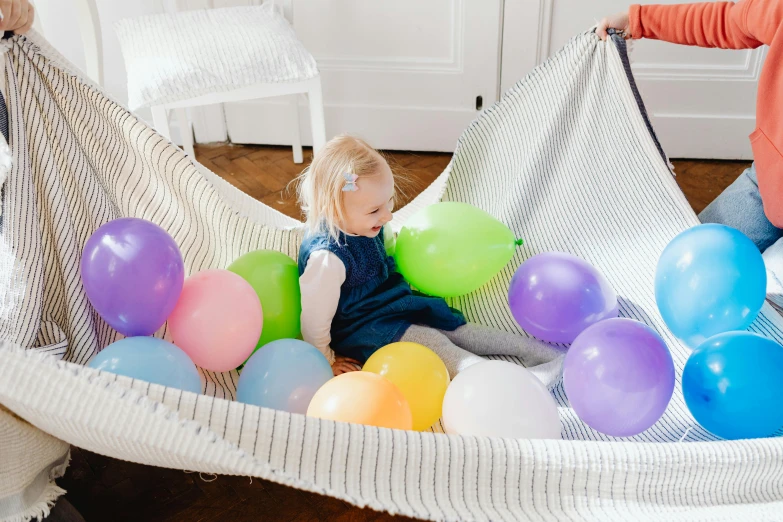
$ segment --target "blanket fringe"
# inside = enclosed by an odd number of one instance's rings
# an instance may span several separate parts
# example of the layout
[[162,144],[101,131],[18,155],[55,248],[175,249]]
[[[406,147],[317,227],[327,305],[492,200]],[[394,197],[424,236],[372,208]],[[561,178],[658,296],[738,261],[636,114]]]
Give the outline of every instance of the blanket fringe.
[[42,521],[50,515],[52,509],[60,497],[66,494],[66,490],[60,487],[55,483],[55,479],[63,477],[70,463],[71,457],[70,449],[67,455],[61,464],[52,468],[49,473],[49,479],[50,481],[41,493],[38,499],[29,507],[24,511],[11,517],[0,520],[0,522],[25,522]]
[[51,509],[59,498],[67,492],[65,490],[56,485],[54,481],[51,481],[44,490],[37,501],[25,511],[13,517],[4,519],[2,522],[28,522],[44,520],[51,513]]

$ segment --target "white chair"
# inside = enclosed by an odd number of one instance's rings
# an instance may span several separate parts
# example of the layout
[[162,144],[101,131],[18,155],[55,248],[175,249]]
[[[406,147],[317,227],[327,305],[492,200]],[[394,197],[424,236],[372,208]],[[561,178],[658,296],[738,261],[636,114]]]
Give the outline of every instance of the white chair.
[[[194,157],[192,124],[185,109],[192,107],[289,95],[294,131],[292,137],[294,163],[303,163],[302,143],[299,122],[299,95],[306,94],[309,101],[314,153],[325,144],[325,124],[320,76],[314,59],[297,38],[284,13],[292,13],[291,0],[285,0],[283,5],[270,0],[259,6],[237,7],[178,12],[174,0],[164,0],[165,13],[120,21],[115,26],[125,60],[128,76],[129,106],[133,110],[148,106],[152,109],[153,123],[157,131],[170,139],[169,111],[176,113],[185,152]],[[76,0],[80,7],[83,32],[89,75],[92,63],[98,63],[93,69],[98,78],[102,76],[101,65],[100,25],[97,21],[96,0]]]

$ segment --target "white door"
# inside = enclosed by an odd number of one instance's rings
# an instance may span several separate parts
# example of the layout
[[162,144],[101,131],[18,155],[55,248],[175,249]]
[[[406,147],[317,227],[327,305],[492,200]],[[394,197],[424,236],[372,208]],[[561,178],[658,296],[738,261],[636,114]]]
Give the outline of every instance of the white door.
[[[502,0],[396,0],[392,2],[377,0],[300,0],[293,2],[294,27],[300,39],[315,57],[322,75],[327,137],[346,132],[364,137],[375,147],[387,149],[452,151],[460,134],[475,117],[479,109],[495,102],[499,92],[499,61]],[[229,138],[237,143],[291,144],[290,109],[285,99],[225,104],[225,120]],[[309,116],[302,100],[300,118],[305,143],[309,144]],[[197,139],[203,132],[203,122],[197,121]]]
[[[757,81],[767,48],[752,50],[728,50],[695,48],[650,40],[633,41],[630,57],[635,77],[656,131],[667,154],[675,158],[751,159],[752,155],[748,135],[754,130]],[[577,33],[588,28],[605,16],[627,9],[631,2],[625,0],[505,0],[505,8],[502,88],[507,88],[532,66],[560,48]],[[656,0],[656,3],[682,3],[689,0]]]

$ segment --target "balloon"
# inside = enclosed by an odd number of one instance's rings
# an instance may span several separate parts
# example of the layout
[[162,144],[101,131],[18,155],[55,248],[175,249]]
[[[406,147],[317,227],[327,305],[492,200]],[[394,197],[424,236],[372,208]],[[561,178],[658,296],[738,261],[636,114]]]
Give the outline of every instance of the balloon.
[[562,252],[550,252],[531,257],[518,268],[511,281],[508,296],[510,308],[515,319],[525,331],[542,340],[555,343],[571,343],[586,328],[602,320],[617,317],[618,313],[617,295],[605,277],[595,268],[579,257]]
[[184,268],[182,256],[173,238],[162,228],[148,221],[135,218],[121,218],[109,222],[98,228],[86,242],[81,261],[81,278],[86,295],[100,316],[117,331],[127,336],[144,336],[153,334],[162,326],[176,304],[183,286]]
[[334,376],[331,366],[323,354],[313,346],[303,341],[292,339],[282,339],[268,343],[261,349],[255,351],[243,368],[237,386],[237,401],[245,403],[304,415],[316,391]]
[[332,379],[316,392],[307,410],[307,416],[327,419],[335,421],[369,425],[394,429],[409,430],[413,427],[410,407],[402,393],[397,387],[383,377],[369,372],[355,371],[342,374]]
[[228,270],[237,274],[250,283],[256,292],[263,308],[264,318],[263,331],[257,344],[257,348],[275,340],[297,338],[300,334],[301,299],[298,266],[291,258],[280,252],[269,250],[257,250],[241,256],[229,266]]
[[363,371],[371,372],[382,376],[397,386],[405,397],[411,409],[414,430],[420,431],[427,430],[441,418],[444,397],[449,384],[449,376],[447,368],[438,355],[428,348],[420,344],[407,342],[399,342],[385,346],[374,353],[363,366]]
[[443,406],[443,423],[446,433],[453,434],[510,438],[542,439],[560,439],[561,428],[556,403],[544,385],[526,368],[512,363],[500,361],[489,361],[473,365],[462,371],[454,378],[445,395]]
[[94,356],[87,365],[92,368],[149,382],[196,393],[201,393],[201,381],[197,368],[188,356],[178,347],[164,340],[151,337],[129,337],[113,343]]
[[727,226],[715,224],[706,224],[693,227],[676,236],[663,251],[657,266],[655,280],[655,296],[660,313],[672,333],[694,349],[711,336],[728,331],[745,329],[754,321],[766,298],[766,270],[761,254],[753,242],[740,232]]
[[506,265],[513,255],[516,247],[515,237],[508,227],[484,211],[468,204],[455,202],[445,202],[426,207],[408,219],[399,234],[396,243],[395,258],[400,272],[408,282],[426,294],[445,297],[464,295],[474,291],[486,283]]
[[772,436],[783,427],[783,408],[780,403],[783,396],[783,347],[774,341],[749,332],[727,332],[712,337],[692,352],[683,370],[682,385],[685,402],[697,422],[710,432],[725,439],[736,439],[766,437]]
[[570,346],[564,361],[564,387],[571,406],[579,417],[592,428],[607,435],[622,437],[637,435],[651,426],[663,415],[673,394],[675,377],[674,366],[669,350],[659,335],[647,325],[630,319],[616,318],[600,322],[586,329]]
[[168,321],[174,343],[181,348],[202,368],[218,372],[234,369],[247,359],[255,347],[261,333],[263,316],[258,297],[250,284],[234,273],[224,270],[207,270],[191,276],[185,281],[180,298]]

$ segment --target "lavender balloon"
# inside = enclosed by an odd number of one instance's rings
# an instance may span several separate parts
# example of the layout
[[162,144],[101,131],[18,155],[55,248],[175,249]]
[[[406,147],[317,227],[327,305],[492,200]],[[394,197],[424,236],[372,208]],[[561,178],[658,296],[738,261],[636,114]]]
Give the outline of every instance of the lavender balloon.
[[586,328],[601,320],[617,317],[618,313],[617,295],[605,277],[589,263],[574,255],[558,252],[538,254],[524,262],[517,270],[511,281],[509,291],[509,305],[516,320],[525,331],[546,342],[571,343]]
[[667,346],[655,331],[643,323],[623,318],[616,318],[600,322],[586,329],[571,345],[564,361],[564,386],[571,406],[579,417],[592,428],[607,435],[623,437],[636,435],[652,426],[664,413],[673,393],[675,378],[673,362]]
[[162,228],[150,222],[135,218],[121,218],[107,223],[96,230],[86,243],[81,262],[81,278],[87,296],[96,310],[111,327],[127,336],[144,336],[153,334],[166,320],[177,303],[184,281],[184,266],[182,256],[173,238]]

